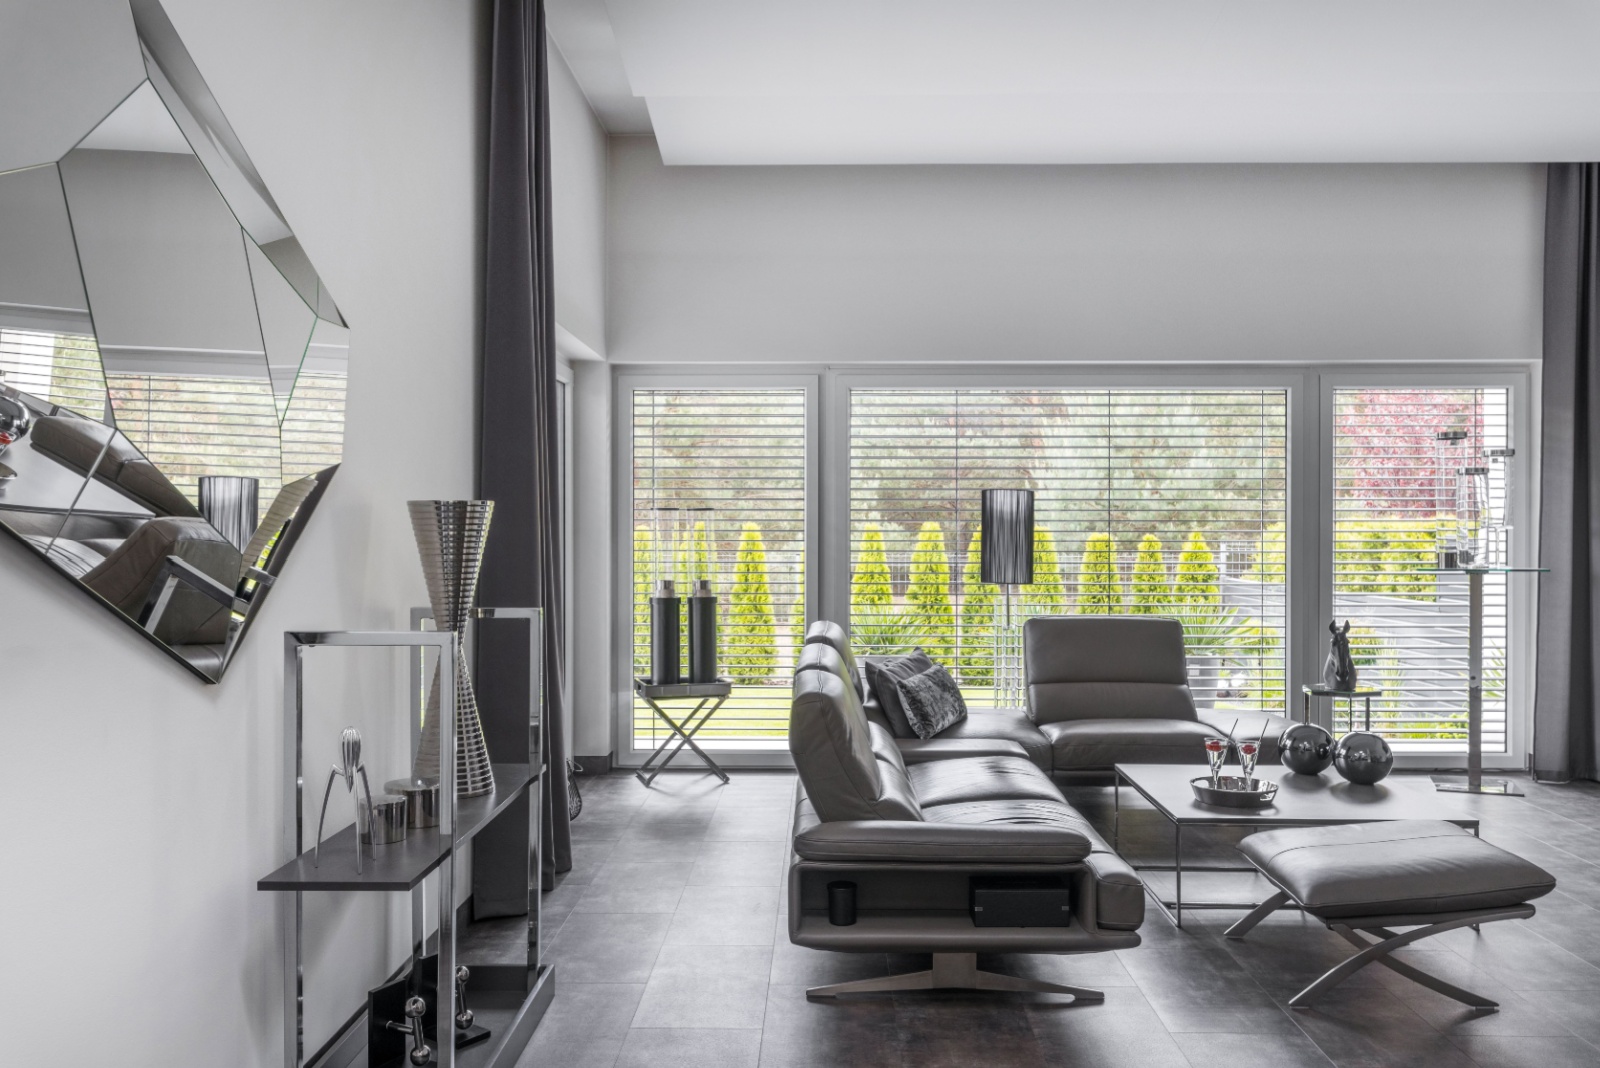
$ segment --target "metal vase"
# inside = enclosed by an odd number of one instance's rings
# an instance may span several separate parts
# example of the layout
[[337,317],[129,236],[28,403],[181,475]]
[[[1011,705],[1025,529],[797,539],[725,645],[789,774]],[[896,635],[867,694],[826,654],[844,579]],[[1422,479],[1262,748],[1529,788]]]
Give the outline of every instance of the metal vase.
[[[471,613],[494,501],[446,501],[426,500],[407,502],[437,629],[461,634]],[[456,797],[471,797],[490,793],[494,787],[494,779],[464,650],[458,644],[456,670]],[[440,780],[440,675],[436,666],[425,711],[413,778]]]

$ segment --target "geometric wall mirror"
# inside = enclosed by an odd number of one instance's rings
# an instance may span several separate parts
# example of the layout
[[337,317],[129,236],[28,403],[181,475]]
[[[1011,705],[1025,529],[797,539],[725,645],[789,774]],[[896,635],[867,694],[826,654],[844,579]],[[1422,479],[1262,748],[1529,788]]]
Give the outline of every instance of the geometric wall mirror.
[[349,328],[157,1],[135,0],[103,7],[110,23],[85,49],[103,48],[106,56],[56,87],[4,98],[34,101],[35,110],[0,118],[0,493],[0,528],[203,679],[219,680],[341,461]]

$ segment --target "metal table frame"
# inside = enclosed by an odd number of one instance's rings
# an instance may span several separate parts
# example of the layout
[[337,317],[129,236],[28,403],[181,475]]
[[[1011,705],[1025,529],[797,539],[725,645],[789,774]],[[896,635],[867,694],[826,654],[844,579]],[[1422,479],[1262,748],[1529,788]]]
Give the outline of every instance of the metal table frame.
[[[669,728],[668,735],[634,775],[648,788],[657,776],[687,745],[725,785],[730,778],[711,757],[694,742],[694,736],[705,726],[731,695],[731,680],[720,680],[714,683],[687,683],[656,685],[643,678],[635,678],[635,692]],[[676,721],[657,703],[663,700],[696,700],[696,705],[681,722]],[[670,746],[674,746],[659,765],[654,764]]]
[[1302,723],[1312,723],[1311,704],[1313,698],[1329,698],[1332,706],[1330,722],[1332,726],[1337,727],[1337,701],[1341,698],[1346,699],[1346,712],[1351,731],[1355,730],[1354,703],[1355,698],[1364,698],[1365,703],[1363,731],[1371,732],[1371,701],[1373,697],[1380,697],[1384,695],[1384,691],[1380,689],[1362,688],[1354,690],[1336,690],[1311,684],[1302,684],[1303,702]]
[[[1126,782],[1174,827],[1174,863],[1169,865],[1127,863],[1137,872],[1171,872],[1175,874],[1175,893],[1172,899],[1164,898],[1146,881],[1145,891],[1175,928],[1182,929],[1183,910],[1252,910],[1262,907],[1264,901],[1237,902],[1221,901],[1183,901],[1182,880],[1184,873],[1261,873],[1254,865],[1184,865],[1182,851],[1184,823],[1169,812],[1131,778]],[[1195,826],[1212,827],[1252,827],[1259,830],[1293,826],[1331,826],[1358,821],[1333,819],[1309,821],[1302,818],[1275,819],[1267,816],[1243,817],[1233,819],[1220,815]],[[1120,855],[1120,791],[1125,777],[1118,767],[1114,773],[1114,816],[1112,849]],[[1478,835],[1480,830],[1478,819],[1465,818],[1453,821]],[[1299,908],[1291,903],[1284,908]],[[1199,768],[1196,773],[1204,773],[1205,768]]]
[[1550,569],[1539,567],[1488,567],[1470,566],[1463,568],[1428,569],[1421,573],[1438,575],[1465,574],[1468,580],[1469,603],[1468,682],[1468,762],[1466,776],[1437,775],[1432,778],[1438,791],[1507,796],[1522,796],[1523,792],[1513,781],[1502,778],[1483,778],[1483,702],[1485,575],[1546,574]]

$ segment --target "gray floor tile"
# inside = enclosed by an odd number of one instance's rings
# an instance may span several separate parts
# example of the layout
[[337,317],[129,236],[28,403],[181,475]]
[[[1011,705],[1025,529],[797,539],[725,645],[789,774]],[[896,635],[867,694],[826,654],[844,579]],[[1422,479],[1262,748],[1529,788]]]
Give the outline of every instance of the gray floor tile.
[[754,1068],[758,1065],[762,1043],[761,1029],[635,1028],[628,1033],[615,1068]]
[[670,861],[640,862],[623,861],[614,856],[603,867],[595,882],[587,888],[573,909],[573,913],[674,913],[693,864],[693,859]]
[[745,945],[771,947],[774,941],[774,927],[777,911],[778,888],[769,886],[689,886],[683,892],[666,938],[668,945]]
[[1173,1036],[1192,1068],[1330,1068],[1333,1062],[1302,1032],[1283,1034],[1236,1034],[1180,1033]]
[[1045,1062],[1055,1068],[1094,1068],[1115,1064],[1137,1065],[1141,1068],[1188,1068],[1189,1062],[1144,996],[1136,988],[1107,986],[1104,1004],[1078,1006],[1050,1003],[1029,1003],[1024,1008]]
[[1469,1054],[1480,1068],[1591,1068],[1600,1063],[1600,1049],[1577,1038],[1477,1036],[1455,1038],[1456,1043]]
[[975,1065],[1003,1065],[1021,1068],[1044,1068],[1049,1062],[1030,1024],[1021,998],[962,992],[932,991],[895,997],[898,1026],[904,1045],[903,1062],[921,1068],[970,1068]]
[[565,981],[564,976],[557,993],[518,1064],[519,1068],[542,1068],[547,1065],[561,1065],[565,1068],[611,1068],[621,1050],[644,989],[643,984],[588,984]]
[[688,882],[692,886],[778,886],[783,882],[789,845],[782,841],[733,841],[711,840],[701,846]]
[[769,990],[760,1061],[761,1068],[877,1068],[902,1064],[903,1044],[897,1026],[896,1008],[893,997],[876,997],[807,1001],[803,985],[773,985]]
[[761,1028],[765,1012],[772,953],[769,946],[662,946],[634,1021],[634,1027],[681,1028]]
[[549,961],[556,967],[558,997],[563,985],[569,983],[645,983],[651,975],[671,918],[663,914],[573,914],[565,923],[548,948]]

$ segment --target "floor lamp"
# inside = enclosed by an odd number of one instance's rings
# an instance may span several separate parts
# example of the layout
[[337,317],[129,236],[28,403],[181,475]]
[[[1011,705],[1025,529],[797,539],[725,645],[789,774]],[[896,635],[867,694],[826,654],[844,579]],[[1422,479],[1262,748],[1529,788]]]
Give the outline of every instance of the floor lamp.
[[1034,491],[1025,489],[984,489],[982,495],[980,579],[983,583],[1001,586],[1004,608],[1003,623],[996,624],[994,640],[996,702],[1003,707],[1023,705],[1022,655],[1020,633],[1012,624],[1012,592],[1014,586],[1031,584],[1033,579]]

